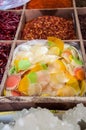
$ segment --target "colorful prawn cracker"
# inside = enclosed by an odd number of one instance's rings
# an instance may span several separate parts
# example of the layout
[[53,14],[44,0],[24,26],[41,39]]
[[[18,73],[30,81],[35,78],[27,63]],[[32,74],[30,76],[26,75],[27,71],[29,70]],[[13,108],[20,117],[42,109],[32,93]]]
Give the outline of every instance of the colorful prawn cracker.
[[44,97],[49,96],[63,96],[61,97],[68,96],[82,96],[85,94],[86,90],[85,72],[84,68],[84,64],[82,59],[82,55],[81,55],[79,50],[76,49],[76,48],[69,44],[65,43],[61,40],[54,37],[48,37],[48,40],[34,40],[28,41],[28,42],[17,46],[14,51],[11,65],[8,77],[6,81],[5,88],[5,92],[4,94],[8,96],[12,95],[15,96],[40,96]]

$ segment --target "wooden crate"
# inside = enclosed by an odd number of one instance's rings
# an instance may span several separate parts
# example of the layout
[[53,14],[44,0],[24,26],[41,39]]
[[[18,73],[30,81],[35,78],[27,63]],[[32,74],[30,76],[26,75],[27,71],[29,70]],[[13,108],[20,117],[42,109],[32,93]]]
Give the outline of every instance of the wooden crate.
[[40,9],[42,10],[36,9],[26,9],[26,5],[25,4],[21,10],[10,10],[11,12],[15,12],[21,14],[21,18],[16,33],[14,40],[10,41],[4,40],[0,40],[1,43],[6,42],[12,43],[12,45],[9,57],[3,77],[0,87],[0,111],[11,110],[19,110],[25,108],[36,107],[41,106],[39,107],[44,107],[52,109],[55,109],[66,110],[66,109],[74,107],[77,103],[83,103],[86,107],[86,99],[85,95],[84,97],[23,97],[25,96],[19,97],[7,97],[3,96],[3,92],[4,86],[8,73],[12,57],[13,53],[14,50],[17,44],[22,44],[20,43],[26,42],[26,40],[22,40],[21,36],[22,32],[23,27],[24,28],[25,21],[27,21],[39,16],[41,16],[47,14],[51,14],[56,16],[60,16],[68,18],[68,17],[72,17],[72,14],[74,14],[75,19],[76,23],[76,27],[75,29],[77,38],[74,41],[73,39],[69,40],[63,40],[66,42],[78,42],[80,45],[80,47],[82,54],[84,62],[84,67],[86,72],[86,56],[85,52],[86,40],[83,39],[82,36],[80,28],[80,22],[79,24],[78,14],[86,14],[86,7],[82,7],[80,8],[76,7],[76,5],[75,0],[73,0],[73,7],[69,8],[65,8],[49,9]]

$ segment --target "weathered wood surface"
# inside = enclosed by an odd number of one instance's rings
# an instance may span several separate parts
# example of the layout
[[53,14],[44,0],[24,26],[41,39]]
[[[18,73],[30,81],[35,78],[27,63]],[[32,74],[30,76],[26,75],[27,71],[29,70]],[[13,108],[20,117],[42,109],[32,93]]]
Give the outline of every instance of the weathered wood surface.
[[17,110],[21,110],[25,108],[29,109],[31,107],[43,107],[51,109],[65,110],[73,107],[77,104],[79,103],[83,103],[86,107],[86,97],[62,97],[64,98],[60,97],[50,97],[52,98],[48,97],[46,98],[38,97],[0,97],[0,111],[4,111]]

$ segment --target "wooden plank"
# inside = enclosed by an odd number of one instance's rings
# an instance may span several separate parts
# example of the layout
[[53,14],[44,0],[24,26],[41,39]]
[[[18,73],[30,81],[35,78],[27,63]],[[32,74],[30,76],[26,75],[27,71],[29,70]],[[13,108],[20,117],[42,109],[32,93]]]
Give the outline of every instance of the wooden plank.
[[20,110],[24,108],[30,109],[28,108],[33,107],[44,107],[49,109],[53,109],[66,110],[75,106],[76,104],[81,103],[83,103],[86,107],[86,97],[45,97],[47,98],[41,97],[0,97],[0,111],[5,111],[16,110]]

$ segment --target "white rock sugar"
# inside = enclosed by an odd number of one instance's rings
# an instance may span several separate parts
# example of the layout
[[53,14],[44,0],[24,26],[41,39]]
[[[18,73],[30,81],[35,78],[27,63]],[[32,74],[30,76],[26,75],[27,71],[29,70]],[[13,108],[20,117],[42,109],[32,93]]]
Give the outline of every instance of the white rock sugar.
[[66,112],[65,113],[63,116],[63,120],[66,120],[68,122],[72,122],[73,124],[77,124],[78,122],[82,120],[86,122],[86,106],[85,108],[83,104],[78,104],[77,107],[74,108],[69,110]]
[[2,123],[0,126],[1,129],[0,130],[64,130],[62,129],[67,130],[80,130],[80,126],[78,124],[79,121],[81,121],[81,119],[86,122],[86,106],[85,108],[82,104],[78,104],[77,107],[74,108],[69,110],[63,115],[62,120],[60,119],[49,111],[48,109],[36,108],[38,109],[32,108],[28,111],[29,110],[24,110],[20,112],[16,115],[15,115],[14,119],[16,122],[14,126],[15,127],[13,127],[9,125],[4,125],[2,129]]

